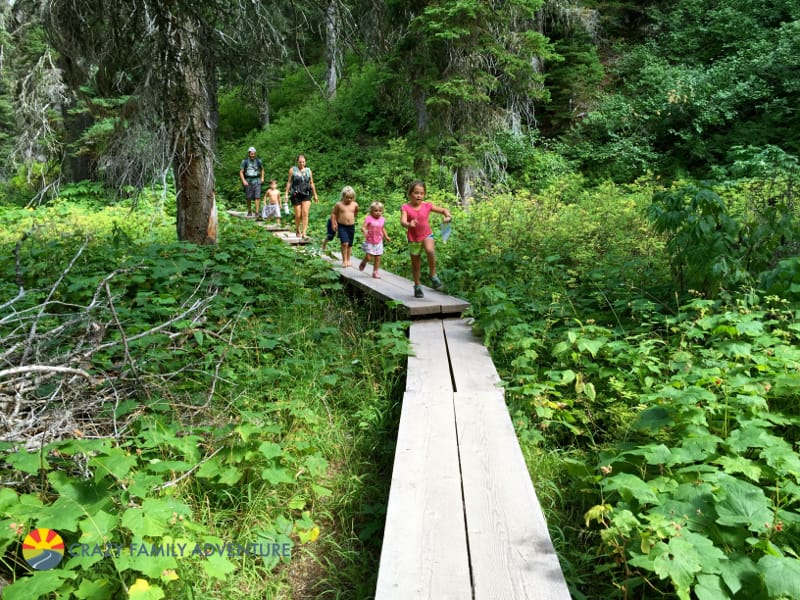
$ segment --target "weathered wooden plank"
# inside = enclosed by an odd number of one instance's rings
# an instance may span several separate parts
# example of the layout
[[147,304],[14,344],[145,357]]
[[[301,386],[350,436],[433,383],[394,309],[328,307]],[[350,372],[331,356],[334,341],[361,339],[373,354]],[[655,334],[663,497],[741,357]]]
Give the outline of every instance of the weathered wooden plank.
[[443,323],[456,391],[488,391],[497,389],[501,381],[488,351],[478,338],[473,335],[470,324],[460,319],[444,319]]
[[406,381],[406,391],[423,393],[451,393],[453,390],[445,338],[441,320],[437,319],[412,322],[409,331],[409,339],[414,355],[408,358]]
[[[322,254],[321,258],[331,263],[340,275],[355,286],[364,291],[385,301],[396,301],[402,303],[406,314],[411,318],[440,316],[445,315],[460,315],[469,307],[469,303],[465,300],[442,293],[423,285],[425,297],[420,299],[413,296],[413,283],[409,280],[390,272],[381,270],[381,279],[372,279],[372,269],[369,265],[365,271],[359,271],[357,267],[341,268],[341,258],[337,252],[332,252],[330,256]],[[359,263],[358,259],[354,259],[354,264]]]
[[311,238],[307,237],[301,237],[297,236],[294,232],[290,231],[277,231],[272,234],[277,237],[286,243],[292,245],[306,245],[311,243]]
[[455,407],[465,509],[475,600],[569,600],[570,596],[532,483],[501,391],[467,391],[455,393]]
[[460,600],[471,598],[470,577],[452,399],[452,393],[429,393],[407,392],[404,396],[392,477],[375,598],[379,600],[447,599]]

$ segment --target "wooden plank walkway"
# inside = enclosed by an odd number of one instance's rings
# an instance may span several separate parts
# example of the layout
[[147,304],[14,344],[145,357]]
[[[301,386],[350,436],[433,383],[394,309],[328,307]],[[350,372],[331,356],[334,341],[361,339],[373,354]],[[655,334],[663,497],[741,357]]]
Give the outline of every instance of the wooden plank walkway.
[[[380,279],[373,279],[370,266],[366,271],[341,267],[338,253],[324,256],[347,282],[380,299],[401,303],[410,317],[426,317],[412,323],[409,334],[414,355],[409,358],[381,555],[375,600],[567,600],[571,599],[505,403],[500,379],[489,354],[463,319],[443,317],[461,314],[470,303],[424,286],[425,298],[413,298],[412,281],[383,270]],[[286,243],[303,243],[287,230],[274,232]]]
[[410,337],[415,356],[409,358],[407,384],[402,411],[375,599],[380,600],[442,599],[485,600],[522,599],[568,600],[570,596],[506,406],[498,375],[488,353],[464,321],[457,319],[415,321],[411,326]]
[[[234,217],[252,221],[259,226],[277,237],[286,243],[292,245],[307,245],[311,243],[312,239],[308,237],[302,238],[296,235],[292,227],[284,224],[280,226],[271,222],[261,221],[256,221],[255,216],[249,216],[243,211],[228,210],[225,212]],[[282,216],[283,221],[288,223],[291,218],[293,223],[293,216]]]
[[[469,306],[468,301],[439,292],[427,286],[423,286],[424,298],[415,298],[413,294],[413,282],[400,276],[384,270],[380,271],[381,279],[372,278],[372,267],[368,266],[365,271],[360,271],[355,267],[342,268],[337,258],[338,254],[333,253],[334,258],[322,255],[327,260],[333,263],[340,276],[356,287],[382,300],[398,302],[403,307],[403,311],[409,318],[453,316],[461,315]],[[360,256],[352,259],[356,265],[361,260]]]
[[[371,277],[372,267],[368,266],[367,270],[363,272],[354,267],[344,268],[340,266],[341,257],[336,251],[320,255],[323,259],[328,260],[344,279],[358,288],[385,301],[396,301],[406,317],[411,318],[460,315],[470,306],[467,301],[443,293],[422,285],[425,297],[421,299],[413,297],[413,285],[411,281],[387,271],[381,271],[381,279],[375,279]],[[299,238],[290,228],[268,225],[264,222],[256,223],[286,243],[292,245],[306,245],[311,243],[311,238]],[[254,217],[248,217],[245,212],[229,210],[226,212],[234,217],[256,221]],[[363,258],[360,256],[352,258],[356,264]]]

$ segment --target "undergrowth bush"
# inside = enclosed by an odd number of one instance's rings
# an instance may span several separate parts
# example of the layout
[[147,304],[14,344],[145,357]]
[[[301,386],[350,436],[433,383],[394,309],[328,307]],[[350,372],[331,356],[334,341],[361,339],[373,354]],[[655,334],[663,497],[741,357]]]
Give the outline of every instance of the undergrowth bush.
[[[800,551],[799,434],[795,399],[800,368],[795,307],[779,297],[747,290],[719,289],[717,299],[683,301],[670,281],[668,246],[651,229],[645,215],[654,188],[574,185],[567,178],[550,186],[549,194],[498,196],[473,205],[467,213],[457,213],[450,243],[436,246],[447,282],[469,294],[475,330],[488,344],[505,386],[507,403],[548,519],[549,526],[574,598],[630,598],[655,594],[685,598],[792,598],[800,594],[797,556]],[[731,181],[732,207],[764,206],[751,200],[760,181]],[[791,258],[781,262],[783,281],[794,287]],[[774,227],[750,228],[765,240],[779,240]],[[783,244],[792,244],[797,237],[792,229],[782,229]],[[687,260],[701,260],[687,252]]]
[[[402,324],[375,325],[353,310],[328,265],[300,256],[252,224],[221,221],[219,246],[200,247],[127,233],[114,235],[101,211],[90,234],[91,215],[80,209],[77,220],[88,219],[79,234],[67,211],[55,205],[38,212],[38,229],[20,243],[18,265],[13,265],[12,242],[5,242],[4,289],[15,296],[14,270],[21,272],[23,294],[14,300],[18,316],[2,321],[0,336],[27,336],[34,322],[40,339],[54,340],[50,345],[37,344],[35,358],[52,367],[62,356],[78,361],[64,366],[89,374],[84,387],[38,372],[40,396],[2,397],[2,404],[15,403],[18,421],[35,405],[47,432],[24,439],[12,436],[5,421],[0,448],[3,488],[0,499],[0,576],[12,583],[3,590],[3,598],[72,597],[93,598],[190,598],[263,597],[290,593],[296,574],[321,563],[315,583],[364,598],[373,588],[377,547],[386,494],[384,467],[392,463],[387,434],[397,417],[391,400],[399,389],[408,348]],[[53,528],[63,537],[67,552],[58,568],[32,572],[19,551],[23,538],[34,528]],[[12,364],[23,371],[32,365],[24,344],[5,346],[1,370]],[[203,310],[179,318],[188,298],[203,298]],[[58,310],[30,319],[43,299]],[[69,399],[69,421],[58,422],[62,396]],[[251,544],[251,555],[225,544]],[[147,222],[143,214],[132,212],[130,224]],[[4,383],[23,383],[24,373]],[[179,556],[163,551],[183,547]]]

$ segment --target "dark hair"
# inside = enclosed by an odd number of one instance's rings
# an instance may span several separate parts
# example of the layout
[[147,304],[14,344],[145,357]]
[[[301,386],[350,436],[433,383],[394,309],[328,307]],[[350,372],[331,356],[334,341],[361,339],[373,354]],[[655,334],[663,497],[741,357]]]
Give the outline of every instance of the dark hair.
[[422,187],[425,192],[427,191],[426,188],[424,181],[420,180],[415,180],[410,183],[407,189],[407,194],[405,195],[409,196],[413,192],[414,188],[418,186]]

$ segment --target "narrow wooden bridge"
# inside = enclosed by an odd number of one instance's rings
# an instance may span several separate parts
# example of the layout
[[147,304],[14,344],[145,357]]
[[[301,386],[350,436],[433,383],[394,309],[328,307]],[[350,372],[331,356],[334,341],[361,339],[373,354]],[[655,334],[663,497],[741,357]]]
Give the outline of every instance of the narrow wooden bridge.
[[487,350],[472,333],[470,325],[459,317],[469,303],[426,287],[424,299],[413,298],[411,281],[382,270],[381,279],[372,279],[370,266],[365,272],[337,266],[338,273],[349,283],[370,294],[403,304],[413,321],[409,333],[414,355],[408,359],[406,388],[402,405],[375,600],[510,600],[514,599],[569,600],[570,596],[505,403],[501,380]]
[[402,305],[412,321],[409,334],[414,356],[409,357],[382,547],[375,600],[567,600],[571,599],[505,403],[501,380],[487,350],[472,333],[470,325],[460,317],[469,303],[426,287],[424,299],[413,298],[411,281],[382,270],[380,279],[372,279],[370,266],[367,271],[333,266],[348,283],[376,297]]

